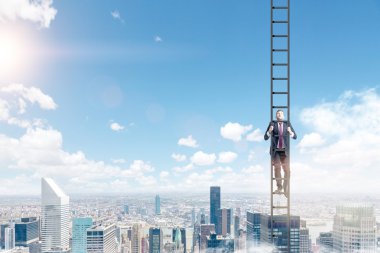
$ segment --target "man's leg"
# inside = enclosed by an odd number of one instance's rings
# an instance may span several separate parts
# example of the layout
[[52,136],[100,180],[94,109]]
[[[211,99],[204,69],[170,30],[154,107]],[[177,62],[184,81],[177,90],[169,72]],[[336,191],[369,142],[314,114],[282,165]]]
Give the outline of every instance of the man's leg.
[[274,160],[273,161],[274,165],[275,179],[276,177],[277,190],[280,191],[282,190],[282,180],[280,179],[281,177],[281,163],[280,156],[278,152],[276,152],[274,156]]
[[284,173],[284,182],[283,186],[286,198],[287,196],[288,198],[288,188],[290,177],[290,171],[289,160],[285,154],[285,152],[280,158],[282,166]]

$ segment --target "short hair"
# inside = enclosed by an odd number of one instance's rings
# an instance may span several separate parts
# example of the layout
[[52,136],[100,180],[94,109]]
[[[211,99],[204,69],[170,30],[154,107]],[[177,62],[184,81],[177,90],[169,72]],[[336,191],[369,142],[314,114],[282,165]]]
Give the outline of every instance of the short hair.
[[284,111],[280,109],[279,108],[276,112],[276,113],[280,112],[284,113]]

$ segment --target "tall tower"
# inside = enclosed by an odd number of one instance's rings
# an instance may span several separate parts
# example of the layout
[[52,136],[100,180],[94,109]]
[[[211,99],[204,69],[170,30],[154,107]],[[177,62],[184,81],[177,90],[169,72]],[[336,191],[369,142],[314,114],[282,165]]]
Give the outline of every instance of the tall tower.
[[231,234],[231,209],[222,208],[224,209],[218,209],[217,214],[218,214],[217,219],[216,234],[225,236],[228,234],[232,235]]
[[70,220],[69,211],[69,198],[51,178],[42,178],[41,183],[41,228],[42,252],[69,252],[69,224]]
[[100,226],[95,225],[90,228],[87,229],[87,251],[84,252],[91,253],[115,253],[117,252],[116,229],[115,224],[111,224],[107,226],[98,225]]
[[155,200],[155,213],[156,215],[160,215],[161,214],[160,203],[160,196],[158,195],[156,195]]
[[87,251],[87,229],[91,227],[93,224],[92,218],[90,217],[84,217],[82,218],[73,218],[72,223],[72,253],[86,253]]
[[159,253],[162,251],[163,247],[163,237],[162,232],[160,228],[150,228],[149,231],[149,252],[152,253]]
[[336,215],[334,216],[333,235],[333,247],[335,252],[376,252],[376,218],[374,214],[374,206],[353,206],[337,206],[336,211]]
[[210,189],[210,223],[215,225],[215,227],[217,227],[218,215],[217,213],[218,211],[221,207],[221,190],[219,186],[211,186]]
[[131,253],[141,253],[141,245],[140,241],[141,237],[141,231],[140,224],[133,224],[132,230],[131,247]]

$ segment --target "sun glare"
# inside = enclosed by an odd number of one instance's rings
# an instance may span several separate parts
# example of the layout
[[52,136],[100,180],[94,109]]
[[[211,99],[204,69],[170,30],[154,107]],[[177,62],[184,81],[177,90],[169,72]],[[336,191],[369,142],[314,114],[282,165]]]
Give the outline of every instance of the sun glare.
[[28,63],[31,62],[31,55],[32,51],[30,51],[31,40],[28,41],[28,39],[25,35],[20,32],[6,30],[0,29],[1,34],[0,39],[0,78],[13,78],[21,75],[28,70]]

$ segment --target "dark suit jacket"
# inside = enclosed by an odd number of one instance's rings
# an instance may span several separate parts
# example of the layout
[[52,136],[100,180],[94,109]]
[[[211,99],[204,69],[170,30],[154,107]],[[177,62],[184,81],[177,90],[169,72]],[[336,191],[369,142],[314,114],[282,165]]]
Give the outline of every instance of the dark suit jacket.
[[[279,131],[277,121],[273,121],[269,123],[267,130],[266,130],[264,135],[264,139],[267,140],[271,137],[271,141],[270,154],[273,160],[274,158],[275,150],[277,146],[279,139]],[[284,141],[283,145],[285,152],[287,156],[289,152],[289,138],[290,136],[287,130],[287,126],[288,128],[289,126],[294,134],[293,139],[296,139],[297,137],[296,133],[293,128],[290,122],[283,121],[283,137]],[[271,125],[275,126],[272,132],[270,137],[269,135],[268,137],[267,133]]]

